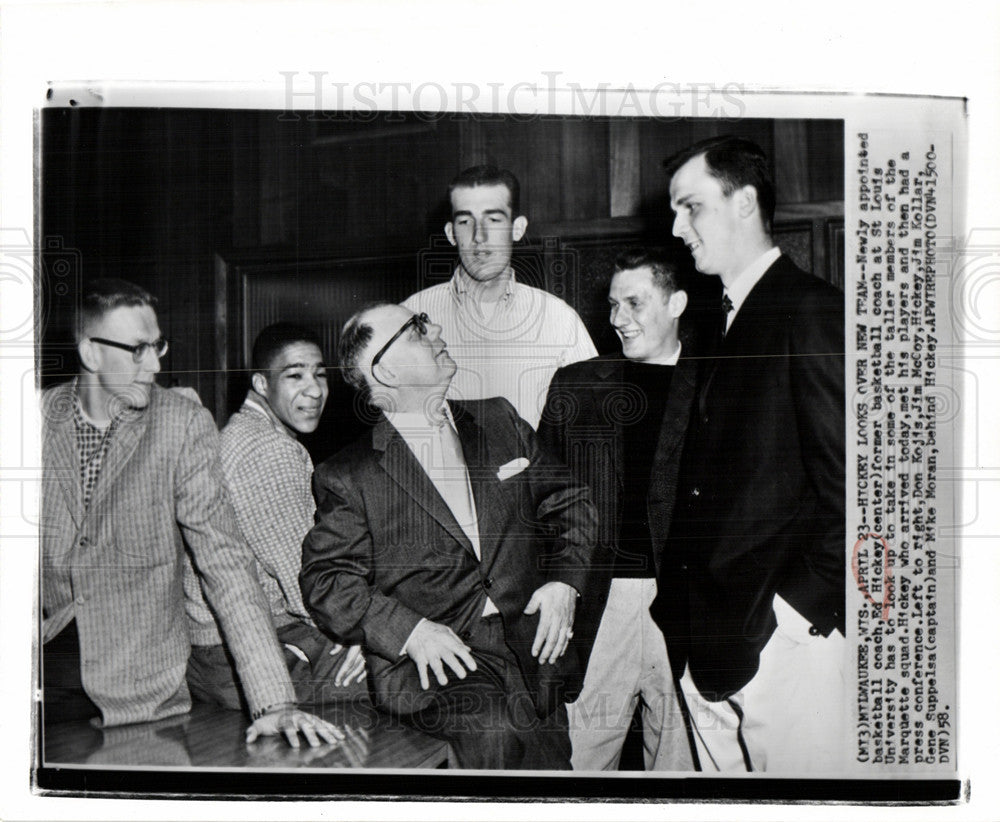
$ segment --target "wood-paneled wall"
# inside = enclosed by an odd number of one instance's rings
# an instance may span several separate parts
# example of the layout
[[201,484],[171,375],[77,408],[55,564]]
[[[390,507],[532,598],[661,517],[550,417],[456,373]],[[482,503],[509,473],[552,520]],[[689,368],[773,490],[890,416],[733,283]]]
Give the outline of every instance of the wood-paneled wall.
[[[841,121],[698,120],[538,117],[525,121],[496,117],[452,117],[430,120],[425,116],[396,114],[363,124],[345,117],[327,121],[282,121],[273,113],[246,124],[248,135],[235,137],[243,162],[234,177],[255,179],[260,208],[253,213],[245,203],[237,208],[237,248],[291,244],[306,252],[364,249],[376,239],[391,251],[438,234],[448,217],[445,193],[448,181],[461,169],[478,163],[493,163],[512,170],[521,182],[521,209],[531,222],[550,224],[621,217],[668,218],[668,183],[662,160],[697,140],[731,132],[756,141],[775,161],[775,177],[780,205],[843,200],[843,129]],[[246,146],[256,146],[255,164]]]
[[40,332],[47,356],[42,373],[43,383],[59,381],[77,366],[69,324],[83,281],[110,276],[126,278],[150,290],[158,299],[160,328],[171,342],[171,350],[163,365],[171,371],[160,381],[194,387],[203,396],[211,396],[215,378],[210,365],[214,353],[212,251],[232,244],[233,170],[231,136],[234,113],[177,110],[89,109],[45,110],[42,120],[41,221],[43,242],[61,243],[77,263],[72,283],[57,289],[43,258],[40,295],[47,320]]
[[[447,183],[463,167],[489,161],[514,170],[522,184],[522,210],[530,219],[528,242],[540,248],[563,248],[575,238],[615,238],[670,243],[665,158],[693,141],[715,134],[734,133],[756,140],[774,159],[780,214],[789,215],[797,255],[836,281],[837,220],[843,201],[843,123],[818,120],[647,120],[632,118],[503,117],[399,114],[290,119],[278,112],[77,108],[46,110],[42,116],[41,235],[69,250],[76,272],[58,290],[52,271],[42,267],[43,358],[40,363],[43,384],[59,380],[76,366],[67,328],[82,280],[117,275],[140,283],[158,296],[161,327],[172,343],[161,382],[193,386],[213,412],[230,384],[217,365],[224,336],[216,332],[216,256],[249,260],[342,259],[414,256],[415,266],[387,265],[381,290],[402,298],[431,278],[446,276],[454,256],[441,231],[448,217]],[[577,307],[594,326],[603,322],[599,286],[589,282],[564,294]]]

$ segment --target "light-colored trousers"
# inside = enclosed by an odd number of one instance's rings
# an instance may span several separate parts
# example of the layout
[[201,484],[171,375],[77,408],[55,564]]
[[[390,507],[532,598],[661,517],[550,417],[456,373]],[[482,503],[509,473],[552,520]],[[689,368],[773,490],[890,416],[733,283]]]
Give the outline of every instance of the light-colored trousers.
[[601,620],[580,697],[568,707],[573,770],[596,771],[617,769],[623,745],[637,704],[642,704],[643,745],[646,770],[693,771],[693,761],[662,633],[648,612],[657,590],[655,579],[614,578],[612,582],[606,607]]
[[701,771],[708,772],[766,772],[770,774],[835,773],[845,767],[844,746],[848,730],[846,725],[845,638],[836,630],[827,637],[818,634],[804,618],[777,594],[773,604],[778,626],[761,653],[760,668],[752,680],[728,700],[712,703],[701,697],[687,669],[680,684],[690,714]]

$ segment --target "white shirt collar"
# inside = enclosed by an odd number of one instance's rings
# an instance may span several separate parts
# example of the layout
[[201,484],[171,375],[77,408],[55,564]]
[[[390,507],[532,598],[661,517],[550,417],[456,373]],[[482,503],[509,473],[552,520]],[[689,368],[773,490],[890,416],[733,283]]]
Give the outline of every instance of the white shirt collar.
[[774,246],[755,260],[740,273],[729,287],[724,289],[724,294],[729,297],[733,305],[733,310],[728,317],[730,324],[749,294],[766,272],[781,255],[780,247]]
[[[387,410],[383,412],[390,424],[406,439],[410,436],[418,436],[425,435],[429,431],[435,430],[437,426],[431,421],[423,411],[409,412]],[[445,417],[444,421],[457,431],[449,404],[445,401],[442,406]]]
[[255,390],[251,389],[246,396],[243,407],[248,410],[253,411],[262,415],[269,421],[276,430],[294,439],[298,437],[290,431],[277,417],[271,409],[264,398],[259,394]]
[[[665,362],[659,363],[655,363],[649,362],[648,365],[676,366],[681,354],[682,346],[681,342],[678,340],[677,347],[674,352]],[[638,362],[639,365],[645,365],[649,361],[644,361],[642,362]]]
[[[451,283],[452,292],[455,297],[460,301],[470,292],[475,281],[465,272],[461,265],[456,267]],[[513,294],[517,283],[514,270],[510,265],[506,268],[507,279],[505,291],[500,300],[509,300]]]

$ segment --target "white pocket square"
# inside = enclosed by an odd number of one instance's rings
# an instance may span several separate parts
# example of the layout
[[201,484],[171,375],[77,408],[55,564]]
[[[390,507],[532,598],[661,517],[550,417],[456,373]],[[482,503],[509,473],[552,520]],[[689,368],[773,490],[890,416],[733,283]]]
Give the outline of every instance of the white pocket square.
[[503,481],[521,472],[530,465],[530,461],[524,457],[519,457],[503,465],[498,469],[497,476],[498,480]]

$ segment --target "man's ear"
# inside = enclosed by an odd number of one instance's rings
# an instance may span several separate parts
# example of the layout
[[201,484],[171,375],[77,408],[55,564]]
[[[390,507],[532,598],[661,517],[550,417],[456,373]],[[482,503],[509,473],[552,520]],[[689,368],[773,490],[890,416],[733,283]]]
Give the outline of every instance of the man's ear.
[[680,317],[686,308],[688,303],[688,294],[683,290],[677,290],[669,297],[668,306],[671,316],[675,319]]
[[741,218],[747,219],[754,214],[758,209],[758,197],[756,188],[751,185],[746,185],[733,194],[737,198],[738,212]]
[[267,398],[268,390],[268,382],[266,376],[262,373],[256,372],[251,375],[251,384],[255,392],[264,397]]
[[447,238],[452,246],[456,246],[453,223],[450,221],[445,224],[444,231]]
[[381,359],[373,368],[381,372],[380,379],[384,378],[383,382],[391,384],[395,382],[397,376],[394,370]]
[[517,217],[513,222],[512,227],[512,237],[514,241],[519,241],[524,235],[528,225],[528,221],[526,217],[522,215]]
[[81,364],[86,371],[93,372],[97,370],[99,365],[99,354],[97,350],[97,345],[88,339],[84,339],[77,343],[78,356]]

